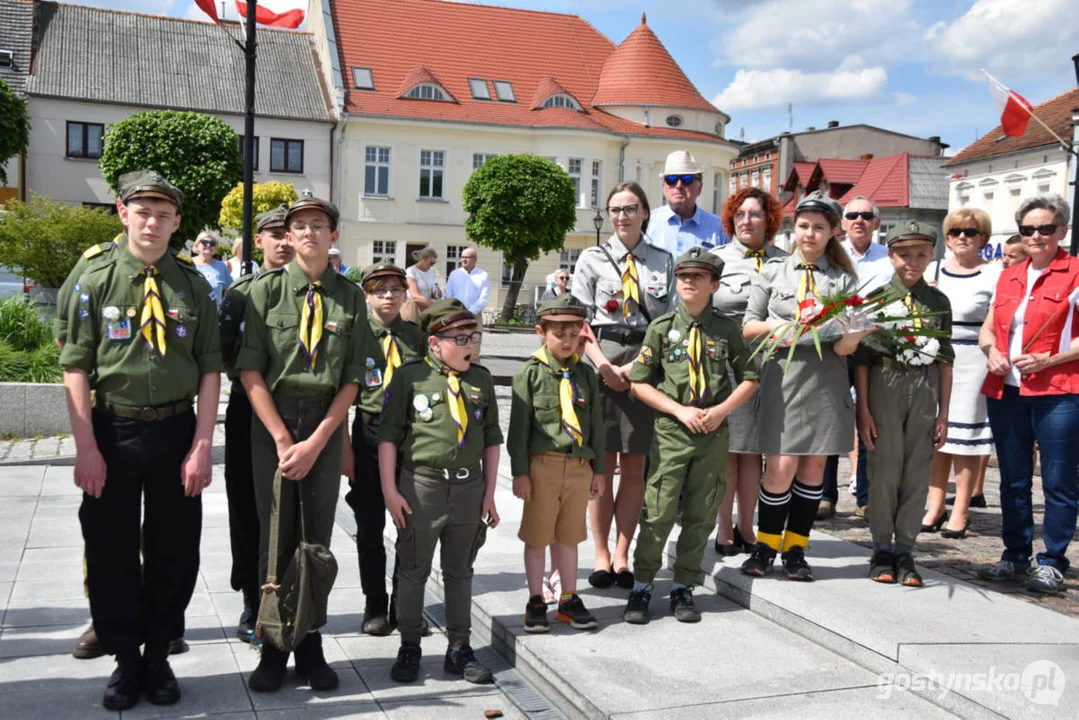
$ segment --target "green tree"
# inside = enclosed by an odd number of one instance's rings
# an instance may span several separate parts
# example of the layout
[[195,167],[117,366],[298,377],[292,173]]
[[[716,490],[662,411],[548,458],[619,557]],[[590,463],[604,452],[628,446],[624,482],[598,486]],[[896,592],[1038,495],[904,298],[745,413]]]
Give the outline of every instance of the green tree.
[[[252,190],[252,215],[253,219],[262,213],[275,208],[284,203],[290,205],[298,200],[298,195],[292,183],[271,181],[263,183],[254,183]],[[242,227],[243,213],[243,186],[242,182],[236,185],[225,197],[221,204],[221,208],[218,220],[219,227],[229,230],[240,231]]]
[[21,269],[24,275],[37,281],[46,287],[58,288],[73,268],[84,250],[92,245],[110,241],[124,229],[118,217],[101,208],[93,209],[83,206],[68,205],[35,195],[28,203],[15,200],[8,201],[0,226],[0,264]]
[[25,100],[15,94],[4,80],[0,79],[0,185],[7,186],[8,180],[4,164],[10,159],[25,152],[28,146],[30,125],[28,118]]
[[135,114],[110,126],[106,134],[104,150],[100,162],[101,173],[114,191],[118,193],[118,180],[122,174],[141,169],[150,169],[158,171],[184,192],[181,226],[170,241],[174,247],[182,247],[185,241],[194,239],[203,228],[217,228],[222,201],[236,183],[242,179],[242,160],[238,145],[238,136],[227,123],[215,117],[193,112],[149,111]]
[[534,154],[495,156],[473,173],[463,189],[463,206],[468,215],[464,225],[467,236],[476,243],[503,253],[505,260],[513,265],[512,277],[505,299],[501,315],[502,322],[508,322],[512,315],[529,262],[538,259],[541,254],[562,249],[566,233],[574,228],[576,221],[576,191],[568,173],[555,163]]

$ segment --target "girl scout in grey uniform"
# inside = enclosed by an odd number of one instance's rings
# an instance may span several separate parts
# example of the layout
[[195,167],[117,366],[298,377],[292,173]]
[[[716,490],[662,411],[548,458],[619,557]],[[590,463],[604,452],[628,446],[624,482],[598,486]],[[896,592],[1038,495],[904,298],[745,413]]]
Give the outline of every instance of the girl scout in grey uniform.
[[[744,574],[760,576],[770,572],[776,555],[780,552],[789,579],[812,580],[812,571],[803,556],[822,493],[823,472],[826,456],[849,453],[853,445],[853,409],[845,356],[852,354],[866,332],[845,335],[836,341],[822,342],[821,357],[812,343],[796,347],[791,365],[785,370],[787,351],[782,349],[765,362],[761,370],[759,428],[760,449],[767,457],[766,471],[759,495],[757,547],[741,569]],[[837,238],[842,210],[835,201],[815,191],[798,203],[795,214],[795,251],[789,256],[768,261],[752,286],[744,318],[744,336],[754,346],[778,326],[796,319],[800,302],[811,296],[822,298],[840,292],[854,293],[858,283],[850,260]]]
[[[589,502],[589,516],[596,549],[595,568],[588,581],[600,589],[616,584],[625,589],[633,588],[633,576],[628,567],[628,553],[643,503],[645,454],[652,442],[654,411],[628,394],[628,376],[650,321],[669,311],[673,294],[673,260],[669,252],[647,243],[643,230],[649,221],[650,209],[644,190],[634,182],[619,184],[609,193],[606,205],[615,234],[600,246],[584,249],[575,267],[572,293],[588,308],[589,321],[598,341],[587,345],[587,356],[600,376],[606,452],[607,488],[613,488],[613,470],[620,465],[620,479],[617,497],[610,491]],[[613,516],[619,536],[612,560],[608,539]]]
[[[774,196],[758,188],[743,188],[725,202],[722,212],[722,220],[731,242],[712,251],[725,262],[719,289],[713,296],[713,305],[720,314],[733,320],[740,326],[749,298],[751,285],[767,261],[777,257],[787,257],[786,252],[774,246],[773,240],[782,220],[782,207]],[[761,477],[762,459],[758,439],[757,415],[759,411],[759,395],[755,392],[747,402],[728,416],[729,438],[726,491],[718,512],[715,550],[719,555],[732,556],[742,552],[751,552],[755,543],[753,523]],[[732,509],[736,496],[738,500],[738,520],[732,531]],[[755,370],[759,370],[760,360],[754,357]]]

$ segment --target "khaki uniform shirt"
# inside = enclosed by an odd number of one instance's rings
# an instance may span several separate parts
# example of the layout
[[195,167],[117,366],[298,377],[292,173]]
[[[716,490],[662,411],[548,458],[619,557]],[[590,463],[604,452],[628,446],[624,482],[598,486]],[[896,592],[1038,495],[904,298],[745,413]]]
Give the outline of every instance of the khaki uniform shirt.
[[[647,317],[639,308],[633,308],[628,321],[625,316],[622,277],[623,260],[629,251],[616,236],[611,236],[602,246],[585,248],[581,254],[573,271],[572,294],[589,309],[589,321],[593,328],[609,326],[644,330],[650,321],[669,311],[674,299],[673,259],[669,252],[650,244],[643,238],[633,250],[634,262],[638,276],[641,302],[647,311]],[[618,306],[609,312],[607,303]]]
[[399,372],[405,363],[417,358],[422,358],[426,352],[427,334],[415,324],[404,320],[399,316],[386,329],[373,313],[368,316],[369,325],[377,347],[378,352],[373,356],[364,356],[364,379],[356,404],[361,411],[376,416],[383,412],[385,394],[384,379],[386,364],[382,349],[383,339],[389,331],[397,342],[403,364],[394,371]]
[[[937,338],[940,348],[937,354],[937,362],[952,364],[955,356],[951,341],[952,318],[950,300],[942,291],[928,285],[923,277],[909,291],[896,274],[889,283],[871,293],[870,297],[878,296],[884,293],[895,293],[901,300],[910,292],[917,312],[924,313],[941,313],[922,318],[923,327],[941,331],[944,336]],[[863,343],[858,348],[854,356],[854,362],[858,365],[872,365],[874,360],[881,357],[894,357],[894,353],[886,353],[870,347]]]
[[228,288],[219,313],[219,322],[222,351],[228,378],[233,381],[239,381],[241,372],[236,363],[242,343],[245,313],[251,284],[257,275],[249,273],[240,277],[234,282]]

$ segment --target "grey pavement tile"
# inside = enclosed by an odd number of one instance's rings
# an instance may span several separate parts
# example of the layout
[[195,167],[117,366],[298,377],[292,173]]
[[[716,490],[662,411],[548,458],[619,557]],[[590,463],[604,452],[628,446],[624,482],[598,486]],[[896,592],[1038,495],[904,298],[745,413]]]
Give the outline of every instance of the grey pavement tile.
[[14,583],[9,581],[0,581],[0,616],[2,616],[7,608],[10,595]]
[[228,641],[229,637],[216,614],[210,615],[193,615],[188,612],[185,616],[185,629],[184,638],[193,646],[214,644],[223,645]]
[[177,656],[171,656],[169,661],[179,681],[183,695],[181,702],[175,705],[158,707],[142,701],[133,710],[124,712],[123,717],[129,718],[215,717],[227,713],[251,713],[253,708],[247,689],[239,673],[235,658],[229,648],[223,644],[193,646],[190,652]]
[[449,720],[455,718],[483,718],[485,710],[498,710],[502,712],[502,718],[509,720],[523,720],[527,717],[507,698],[499,692],[483,695],[452,696],[444,697],[422,697],[396,702],[381,701],[380,705],[388,718],[398,718],[402,720]]
[[13,589],[9,602],[13,605],[17,603],[19,607],[30,607],[34,603],[49,603],[60,600],[85,599],[82,572],[77,573],[67,572],[63,581],[44,578],[32,580],[17,580]]
[[30,656],[49,656],[69,653],[75,641],[85,628],[85,622],[79,624],[55,625],[36,627],[5,628],[0,640],[0,658],[24,658]]
[[332,635],[359,633],[362,625],[365,602],[363,592],[358,588],[338,588],[336,584],[330,595],[328,605],[328,620],[325,631]]
[[[33,655],[0,659],[0,696],[12,693],[28,692],[47,693],[64,688],[74,683],[85,684],[94,691],[86,697],[98,702],[109,676],[115,667],[113,659],[107,656],[91,660],[78,660],[69,655],[76,635],[72,636],[72,641],[63,646],[54,655]],[[12,631],[4,630],[5,635]],[[4,637],[0,636],[0,644]],[[0,704],[4,704],[1,696]]]
[[101,703],[107,679],[107,672],[104,678],[84,679],[63,678],[63,682],[50,682],[47,686],[32,690],[8,692],[0,684],[0,701],[3,705],[3,717],[21,720],[56,720],[60,718],[120,718],[120,713],[106,710]]
[[65,600],[56,600],[45,603],[32,601],[24,599],[14,603],[8,603],[7,611],[3,619],[3,628],[26,628],[56,626],[85,626],[90,618],[88,599],[82,598]]
[[[10,583],[14,581],[17,575],[18,566],[19,564],[17,560],[11,561],[0,558],[0,582]],[[0,554],[2,554],[4,550],[0,549]]]
[[41,494],[44,497],[58,496],[79,498],[81,500],[82,492],[74,483],[74,467],[53,465],[46,468]]
[[44,468],[37,466],[9,466],[0,468],[0,497],[35,497],[40,494],[44,476]]
[[52,547],[44,548],[27,548],[23,554],[17,579],[19,582],[45,580],[61,583],[76,579],[81,586],[83,575],[83,554],[81,550],[82,544],[59,548]]
[[351,720],[356,719],[369,720],[386,717],[379,705],[373,701],[347,701],[339,703],[328,702],[315,706],[305,706],[301,708],[292,708],[276,710],[262,710],[257,713],[258,720]]

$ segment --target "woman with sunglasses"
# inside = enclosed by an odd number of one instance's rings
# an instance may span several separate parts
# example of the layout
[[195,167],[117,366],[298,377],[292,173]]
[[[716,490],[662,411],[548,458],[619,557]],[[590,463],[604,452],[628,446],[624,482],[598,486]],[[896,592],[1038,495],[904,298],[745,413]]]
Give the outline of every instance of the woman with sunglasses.
[[567,287],[569,279],[569,272],[566,270],[559,270],[555,275],[553,288],[546,289],[541,299],[544,300],[554,299],[567,292]]
[[[1077,506],[1076,472],[1079,461],[1079,319],[1076,304],[1079,285],[1079,261],[1059,246],[1068,231],[1070,205],[1057,194],[1044,194],[1022,201],[1015,215],[1029,259],[1002,271],[991,307],[980,331],[979,344],[987,359],[989,373],[982,388],[999,463],[1004,552],[997,563],[978,572],[983,579],[1006,582],[1025,578],[1028,591],[1054,593],[1062,589],[1069,562],[1066,554],[1076,526]],[[1033,550],[1032,480],[1035,442],[1038,447],[1044,496],[1043,538],[1046,550],[1037,555],[1037,566],[1030,568]]]
[[[942,537],[953,539],[965,538],[969,522],[969,509],[973,504],[973,492],[979,475],[991,451],[993,440],[981,387],[988,372],[984,357],[977,345],[979,331],[988,312],[1001,270],[1000,265],[986,263],[981,254],[992,232],[989,214],[980,209],[962,208],[948,215],[944,221],[947,248],[952,251],[949,258],[929,264],[926,275],[951,301],[953,319],[951,340],[955,352],[954,377],[948,415],[949,424],[946,444],[935,453],[930,478],[928,505],[922,524],[922,532],[941,532]],[[947,517],[945,506],[947,483],[954,466],[956,493],[951,518]],[[979,506],[985,507],[983,495]]]
[[[600,376],[606,453],[606,490],[589,503],[589,515],[595,547],[595,570],[588,579],[595,588],[606,588],[616,583],[620,588],[633,589],[634,577],[628,566],[629,547],[635,533],[643,502],[645,458],[652,441],[654,412],[630,394],[628,378],[650,322],[671,309],[673,262],[670,253],[647,242],[643,231],[651,212],[644,190],[634,181],[617,185],[608,195],[606,209],[615,233],[603,244],[583,250],[575,268],[572,294],[588,308],[588,319],[597,341],[586,345],[586,356]],[[609,540],[612,517],[617,529],[617,543],[612,557]],[[620,466],[620,478],[617,496],[613,491],[613,470]],[[681,337],[669,339],[680,344]]]
[[[713,304],[720,313],[741,325],[750,293],[750,286],[769,259],[788,256],[786,252],[774,246],[773,240],[782,220],[782,207],[774,196],[758,188],[750,187],[741,189],[726,201],[722,210],[722,223],[732,242],[712,252],[725,261],[719,289],[713,297]],[[759,445],[756,419],[759,408],[759,395],[755,393],[748,401],[728,417],[729,439],[726,491],[718,512],[715,550],[719,555],[732,556],[744,552],[752,552],[756,542],[753,525],[762,471],[762,457]],[[735,499],[738,499],[738,518],[732,529],[732,511]]]
[[232,281],[232,276],[227,264],[216,257],[218,238],[212,232],[204,231],[198,236],[192,252],[194,264],[197,270],[204,276],[211,287],[211,297],[219,310],[225,293]]

